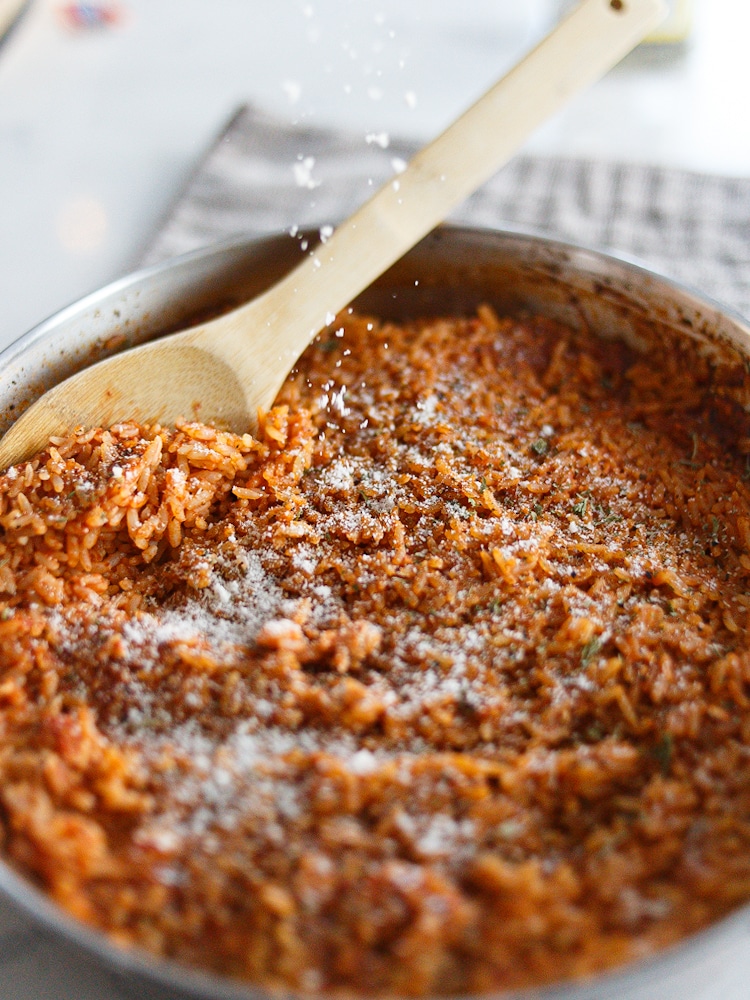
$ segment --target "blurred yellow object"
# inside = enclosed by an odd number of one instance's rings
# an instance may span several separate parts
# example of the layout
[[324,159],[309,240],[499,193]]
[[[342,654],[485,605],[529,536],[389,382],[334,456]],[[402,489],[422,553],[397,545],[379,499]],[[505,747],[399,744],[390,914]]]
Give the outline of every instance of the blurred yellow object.
[[0,41],[12,26],[19,15],[27,0],[0,0]]
[[646,43],[665,44],[670,44],[682,42],[689,36],[692,25],[692,0],[668,0],[669,13],[660,26],[646,38]]

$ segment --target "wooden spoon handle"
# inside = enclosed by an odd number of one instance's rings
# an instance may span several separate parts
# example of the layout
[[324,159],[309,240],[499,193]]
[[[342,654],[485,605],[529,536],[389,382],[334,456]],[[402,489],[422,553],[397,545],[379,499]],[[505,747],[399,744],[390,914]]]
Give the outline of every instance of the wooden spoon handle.
[[215,419],[239,431],[253,426],[258,409],[270,406],[287,374],[311,339],[345,306],[434,227],[511,156],[531,131],[580,89],[595,79],[639,42],[665,12],[662,0],[585,0],[543,42],[390,182],[276,286],[246,305],[207,324],[141,347],[88,369],[49,391],[19,419],[0,444],[0,463],[12,462],[43,447],[50,435],[78,422],[91,426],[126,418],[171,422],[200,401],[202,419]]
[[[532,51],[434,141],[417,154],[403,173],[393,178],[279,284],[248,309],[274,327],[272,346],[275,365],[283,355],[291,366],[312,337],[330,322],[331,318],[442,220],[508,160],[532,131],[585,86],[600,77],[635,46],[667,13],[663,0],[585,0]],[[254,344],[248,340],[248,362],[258,379],[263,362]]]

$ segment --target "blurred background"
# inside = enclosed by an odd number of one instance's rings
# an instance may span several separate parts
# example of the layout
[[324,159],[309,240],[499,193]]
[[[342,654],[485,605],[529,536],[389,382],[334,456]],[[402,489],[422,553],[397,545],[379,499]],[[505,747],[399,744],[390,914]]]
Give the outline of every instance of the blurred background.
[[[0,43],[0,345],[4,345],[60,307],[131,269],[201,156],[239,103],[251,101],[283,120],[344,126],[360,132],[429,139],[475,98],[563,12],[566,0],[332,0],[129,0],[79,4],[50,0],[0,0],[0,26],[21,14]],[[527,148],[531,152],[647,162],[740,176],[750,175],[750,131],[744,106],[750,87],[750,6],[740,0],[677,0],[671,38],[643,47],[535,135]]]

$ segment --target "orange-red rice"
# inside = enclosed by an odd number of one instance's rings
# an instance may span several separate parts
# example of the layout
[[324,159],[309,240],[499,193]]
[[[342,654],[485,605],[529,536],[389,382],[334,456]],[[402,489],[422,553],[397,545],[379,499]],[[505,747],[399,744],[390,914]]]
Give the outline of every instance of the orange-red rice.
[[78,917],[120,942],[265,985],[412,995],[497,990],[578,977],[651,953],[750,899],[750,504],[747,415],[732,400],[742,370],[717,367],[686,345],[654,347],[648,358],[542,319],[500,319],[484,307],[476,317],[429,320],[402,326],[352,316],[312,347],[253,440],[189,422],[173,430],[127,424],[58,438],[42,455],[0,476],[0,842],[6,857]]

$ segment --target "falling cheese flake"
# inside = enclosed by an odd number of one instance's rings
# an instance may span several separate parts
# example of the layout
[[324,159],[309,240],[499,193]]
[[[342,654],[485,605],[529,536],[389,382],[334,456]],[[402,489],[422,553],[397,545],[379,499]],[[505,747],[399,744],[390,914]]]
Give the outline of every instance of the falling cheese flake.
[[320,186],[320,182],[313,179],[312,175],[312,171],[315,165],[315,158],[311,156],[305,157],[300,156],[297,163],[293,166],[295,181],[298,187],[306,188],[311,190]]
[[381,132],[379,133],[368,133],[365,137],[365,141],[369,144],[375,144],[384,149],[388,148],[390,141],[390,137],[387,132]]

